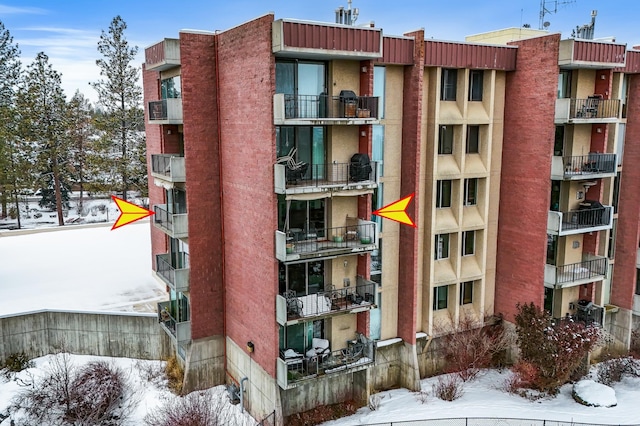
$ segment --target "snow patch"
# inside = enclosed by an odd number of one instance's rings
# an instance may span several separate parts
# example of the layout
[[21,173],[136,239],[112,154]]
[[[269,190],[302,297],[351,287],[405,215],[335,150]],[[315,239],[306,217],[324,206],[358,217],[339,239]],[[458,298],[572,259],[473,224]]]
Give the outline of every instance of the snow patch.
[[584,380],[574,383],[572,395],[577,402],[586,406],[601,407],[613,407],[617,405],[617,400],[614,389],[608,386],[595,382],[592,380]]
[[376,343],[376,345],[378,348],[388,346],[399,342],[403,342],[401,338],[391,338],[393,339],[381,340]]

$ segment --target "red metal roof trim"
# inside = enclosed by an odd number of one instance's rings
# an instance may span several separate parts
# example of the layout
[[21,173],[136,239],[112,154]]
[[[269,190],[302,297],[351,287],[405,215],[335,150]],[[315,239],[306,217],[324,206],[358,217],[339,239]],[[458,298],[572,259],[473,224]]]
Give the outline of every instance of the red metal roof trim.
[[510,71],[515,70],[516,60],[517,48],[506,46],[488,45],[426,40],[425,43],[425,66],[434,66],[454,68],[491,69]]
[[397,37],[383,36],[383,57],[374,61],[378,63],[401,65],[410,65],[414,63],[413,53],[414,55],[414,39],[403,37]]
[[573,60],[576,61],[595,62],[608,63],[618,63],[622,65],[625,63],[625,55],[626,45],[622,44],[605,43],[580,40],[574,40],[573,53]]
[[640,51],[633,50],[626,52],[626,63],[625,67],[620,67],[613,70],[616,72],[622,72],[630,74],[635,74],[640,73]]
[[283,21],[283,27],[284,45],[288,47],[300,48],[334,50],[339,51],[364,52],[379,53],[381,48],[381,29],[374,29],[340,26],[332,26],[313,23]]
[[164,41],[162,41],[145,49],[145,63],[150,65],[162,62],[165,58],[165,46]]

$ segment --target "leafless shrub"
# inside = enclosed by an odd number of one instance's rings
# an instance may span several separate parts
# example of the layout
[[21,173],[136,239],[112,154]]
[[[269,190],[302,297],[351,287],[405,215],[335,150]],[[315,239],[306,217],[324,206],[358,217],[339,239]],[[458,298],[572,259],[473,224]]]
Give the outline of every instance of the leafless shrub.
[[13,401],[11,411],[19,412],[17,424],[32,425],[37,424],[62,425],[113,426],[121,424],[131,413],[136,404],[129,386],[126,374],[120,369],[102,361],[93,362],[79,368],[74,365],[68,353],[58,353],[53,358],[41,377],[33,377],[25,384],[25,390],[19,393]]
[[140,360],[135,361],[135,367],[139,374],[142,379],[156,386],[157,388],[161,386],[167,382],[166,369],[160,362],[154,361]]
[[420,390],[420,391],[416,393],[416,400],[422,404],[426,404],[428,402],[429,398],[429,392],[424,390]]
[[632,330],[631,334],[631,338],[630,351],[631,355],[635,357],[640,359],[640,326]]
[[523,389],[530,388],[538,380],[539,372],[536,366],[529,362],[524,361],[520,361],[511,368],[512,374],[506,381],[505,386],[507,392],[520,395],[522,396]]
[[0,365],[0,374],[8,379],[15,375],[15,373],[25,370],[25,369],[34,367],[36,365],[30,359],[24,352],[18,352],[20,353],[15,353],[8,356],[6,358]]
[[379,393],[375,393],[371,395],[370,394],[368,401],[368,406],[371,411],[377,411],[383,398],[384,397],[381,397]]
[[146,426],[220,426],[232,424],[231,406],[227,404],[228,400],[223,397],[212,398],[208,392],[194,392],[183,397],[177,397],[167,403],[154,412],[147,415],[144,421]]
[[168,380],[168,386],[171,391],[178,395],[182,393],[183,382],[184,378],[184,370],[180,364],[176,356],[174,355],[168,359],[166,363],[165,370],[166,376]]
[[487,318],[481,322],[467,316],[461,316],[457,326],[448,328],[436,325],[436,334],[442,334],[442,354],[446,362],[445,371],[449,373],[456,373],[464,382],[476,378],[481,369],[495,365],[495,360],[515,342],[512,335],[506,331],[500,319],[495,317]]
[[446,374],[444,375],[438,376],[437,381],[432,386],[434,395],[440,399],[447,401],[453,401],[459,398],[463,395],[463,383],[459,376],[455,374]]
[[602,384],[609,386],[614,383],[619,382],[626,376],[633,376],[637,377],[640,376],[640,361],[628,356],[626,357],[617,357],[601,362],[598,366],[597,377],[597,381]]

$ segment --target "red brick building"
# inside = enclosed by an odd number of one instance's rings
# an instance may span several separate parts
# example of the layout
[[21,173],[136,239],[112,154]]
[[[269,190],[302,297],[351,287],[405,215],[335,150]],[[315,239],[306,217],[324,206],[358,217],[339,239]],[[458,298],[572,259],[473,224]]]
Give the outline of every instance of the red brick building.
[[[348,400],[365,401],[371,390],[400,385],[417,390],[420,379],[437,367],[437,335],[455,328],[461,318],[471,318],[481,326],[486,316],[500,313],[512,321],[516,303],[533,301],[559,316],[568,314],[603,325],[623,344],[628,345],[634,310],[639,311],[637,280],[640,197],[637,172],[621,167],[640,155],[634,136],[640,132],[639,89],[640,54],[619,44],[560,39],[559,34],[538,34],[506,44],[457,43],[425,40],[423,31],[388,37],[378,28],[276,19],[270,14],[220,33],[185,31],[146,49],[143,74],[150,178],[149,194],[156,213],[151,227],[154,273],[167,286],[171,299],[159,305],[159,323],[173,339],[178,356],[185,365],[187,390],[234,382],[242,386],[246,408],[258,419],[276,410],[277,419],[318,406]],[[371,216],[372,211],[414,192],[416,196],[407,211],[417,224],[416,229]]]

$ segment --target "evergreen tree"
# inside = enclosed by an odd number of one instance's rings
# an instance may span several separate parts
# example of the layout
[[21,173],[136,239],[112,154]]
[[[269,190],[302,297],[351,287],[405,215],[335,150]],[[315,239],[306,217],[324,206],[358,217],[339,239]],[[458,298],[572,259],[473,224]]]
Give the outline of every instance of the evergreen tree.
[[114,170],[118,175],[118,179],[112,183],[118,185],[122,193],[122,198],[126,200],[128,189],[146,189],[146,176],[145,145],[143,128],[144,114],[141,107],[142,91],[138,84],[139,68],[132,65],[138,50],[137,46],[131,47],[125,37],[126,23],[119,15],[112,20],[108,32],[103,31],[98,44],[98,51],[103,57],[96,62],[104,79],[91,83],[99,95],[99,105],[105,113],[97,118],[97,126],[102,132],[103,161],[108,165],[106,170]]
[[68,179],[68,166],[67,157],[68,139],[65,134],[67,129],[66,102],[61,86],[61,75],[53,69],[46,54],[40,52],[33,63],[28,66],[24,81],[18,93],[18,107],[21,114],[20,121],[20,133],[23,138],[33,143],[37,148],[37,168],[40,174],[41,189],[46,190],[52,180],[55,196],[55,205],[58,216],[58,222],[60,226],[64,225],[63,208],[63,181]]
[[[15,95],[21,72],[21,65],[19,61],[20,52],[17,45],[13,43],[13,38],[0,20],[0,218],[8,216],[8,204],[13,195],[16,212],[18,212],[18,185],[20,180],[17,155],[15,141],[17,117],[15,106]],[[20,219],[18,214],[18,226],[20,226]]]
[[89,168],[88,162],[91,159],[90,154],[92,150],[91,142],[94,135],[93,122],[93,110],[89,101],[77,90],[73,97],[69,102],[67,106],[69,127],[68,132],[74,181],[79,187],[78,213],[82,214],[85,187]]

